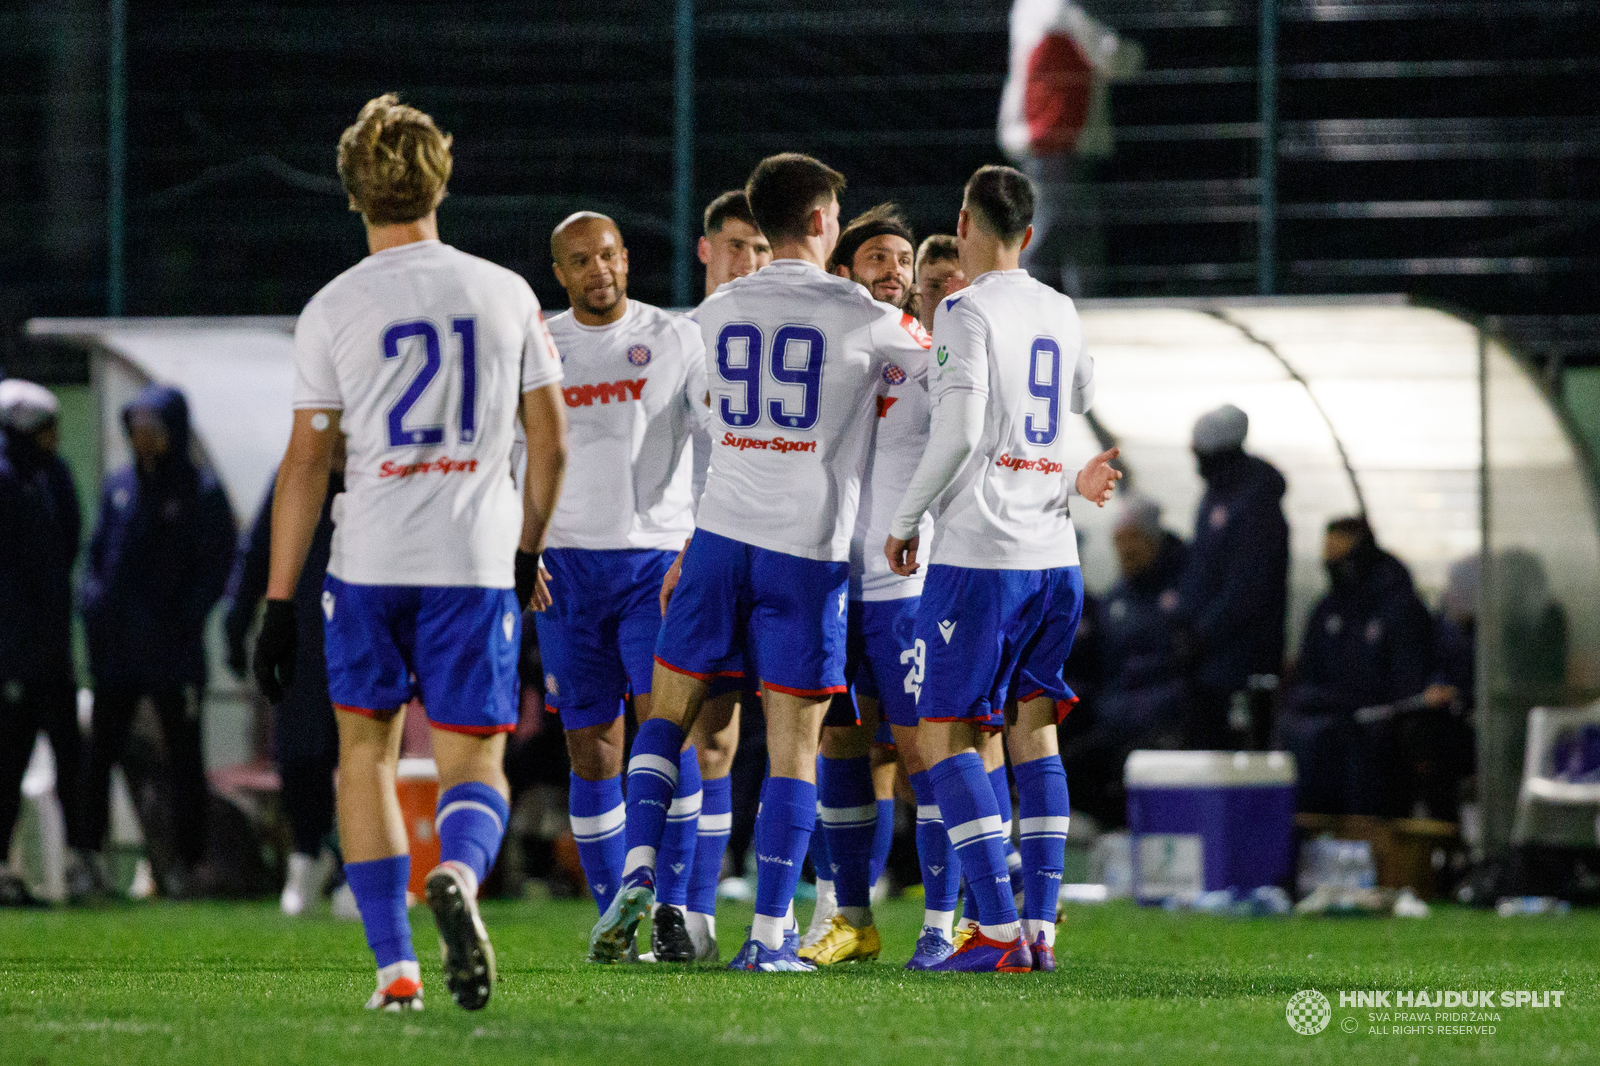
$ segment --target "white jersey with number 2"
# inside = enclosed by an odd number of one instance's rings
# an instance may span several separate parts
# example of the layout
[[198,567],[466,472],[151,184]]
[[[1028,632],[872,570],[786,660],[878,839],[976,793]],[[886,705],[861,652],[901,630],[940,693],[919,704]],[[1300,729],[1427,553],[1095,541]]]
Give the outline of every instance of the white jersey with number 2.
[[562,380],[561,363],[542,320],[538,301],[522,276],[434,240],[425,240],[373,253],[329,283],[308,304],[295,327],[295,409],[339,409],[347,447],[345,491],[335,502],[330,574],[349,584],[512,588],[514,556],[522,524],[522,500],[511,479],[510,462],[522,394]]
[[1076,539],[1066,500],[1066,488],[1082,457],[1069,456],[1064,425],[1068,413],[1086,413],[1093,399],[1093,362],[1084,347],[1081,324],[1071,299],[1019,270],[984,273],[968,287],[942,301],[935,313],[930,398],[936,409],[943,397],[961,389],[987,397],[983,436],[952,482],[930,507],[936,521],[930,563],[982,569],[1046,569],[1079,564]]
[[802,260],[782,259],[723,286],[696,310],[706,349],[712,447],[709,473],[697,516],[697,527],[758,547],[819,561],[848,562],[864,469],[886,367],[924,359],[930,340],[915,318],[873,298],[863,287]]

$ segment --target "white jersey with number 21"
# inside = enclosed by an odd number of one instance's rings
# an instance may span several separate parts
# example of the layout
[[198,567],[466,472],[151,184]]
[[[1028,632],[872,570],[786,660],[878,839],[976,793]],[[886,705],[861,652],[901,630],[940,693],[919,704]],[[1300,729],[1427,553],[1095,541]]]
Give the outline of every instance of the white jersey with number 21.
[[931,341],[915,318],[873,298],[862,286],[799,259],[782,259],[723,286],[695,311],[706,347],[712,445],[710,468],[697,516],[697,527],[761,548],[820,561],[848,562],[866,458],[876,422],[876,402],[888,365],[921,362]]
[[295,409],[339,409],[347,446],[346,491],[334,502],[335,527],[329,573],[348,584],[512,588],[514,556],[522,524],[522,502],[511,478],[510,461],[522,394],[561,380],[561,365],[528,282],[514,272],[429,239],[371,254],[328,284],[308,303],[295,328]]

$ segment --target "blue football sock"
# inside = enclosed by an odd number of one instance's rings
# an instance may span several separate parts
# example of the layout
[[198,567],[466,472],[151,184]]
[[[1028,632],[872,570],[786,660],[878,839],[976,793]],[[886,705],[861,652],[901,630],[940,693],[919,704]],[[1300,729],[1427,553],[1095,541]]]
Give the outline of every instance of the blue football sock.
[[994,792],[977,752],[965,752],[942,760],[929,771],[946,827],[977,906],[977,919],[987,935],[1008,941],[1021,935],[1006,868],[1000,816]]
[[658,853],[664,836],[666,821],[678,779],[679,757],[685,734],[679,726],[663,718],[651,718],[640,725],[631,750],[626,787],[626,834],[627,848],[623,869],[625,886],[653,880]]
[[701,778],[696,749],[692,745],[680,754],[678,779],[666,822],[657,862],[656,897],[658,902],[684,907],[687,903],[703,797]]
[[[814,831],[809,844],[808,855],[811,862],[816,880],[831,882],[833,878],[831,858],[828,847],[828,840],[826,832]],[[823,757],[819,754],[816,759],[816,779],[819,784],[819,798],[823,776]],[[822,824],[820,797],[817,807],[817,826]],[[764,779],[761,796],[764,800],[766,783]]]
[[1010,785],[1005,765],[1003,764],[988,773],[989,779],[995,794],[997,806],[1002,820],[1002,832],[1008,873],[1011,879],[1013,897],[1023,890],[1022,860],[1013,838],[1013,810]]
[[961,885],[962,911],[962,921],[978,922],[978,903],[969,881],[963,873]]
[[1020,810],[1021,855],[1024,878],[1024,919],[1054,923],[1058,907],[1070,810],[1067,780],[1059,755],[1051,755],[1015,766]]
[[816,816],[816,786],[803,780],[781,777],[769,777],[755,829],[755,849],[757,853],[757,873],[756,914],[774,919],[786,919],[811,838]]
[[960,880],[960,869],[939,808],[929,773],[924,771],[910,776],[910,782],[917,801],[916,844],[923,880],[926,910],[936,912],[953,912],[956,905]]
[[569,776],[569,816],[582,867],[592,895],[602,913],[608,908],[620,881],[625,853],[625,810],[620,776],[594,782],[586,781],[574,773]]
[[[817,880],[831,882],[834,878],[826,832],[817,831],[812,834],[808,849],[808,854]],[[822,819],[821,805],[819,801],[817,812],[817,821],[820,825]]]
[[380,969],[396,962],[416,960],[406,908],[406,893],[411,867],[409,854],[363,862],[345,862],[344,871],[360,911],[366,938]]
[[485,879],[498,854],[510,813],[507,799],[490,785],[474,780],[452,787],[440,796],[435,821],[435,829],[440,841],[441,861],[457,861],[472,869],[479,883]]
[[895,800],[891,798],[876,800],[877,814],[871,850],[869,877],[869,886],[875,885],[884,874],[894,839],[895,823]]
[[687,904],[689,912],[710,915],[715,915],[717,888],[719,883],[723,859],[731,832],[732,809],[731,775],[702,781],[702,804]]
[[850,759],[823,758],[817,786],[821,804],[820,814],[838,906],[865,908],[870,906],[870,864],[877,812],[871,777],[870,759],[864,756]]

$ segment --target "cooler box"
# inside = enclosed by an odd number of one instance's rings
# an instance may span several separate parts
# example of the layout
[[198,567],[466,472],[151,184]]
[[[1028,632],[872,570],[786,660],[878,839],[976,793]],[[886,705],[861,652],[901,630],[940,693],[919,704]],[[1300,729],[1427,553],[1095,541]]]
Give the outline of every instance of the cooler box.
[[1132,846],[1132,885],[1134,898],[1148,904],[1230,887],[1243,895],[1263,885],[1287,885],[1292,870],[1296,772],[1293,756],[1285,752],[1133,751],[1125,764],[1128,828]]
[[396,787],[407,835],[411,860],[411,869],[408,892],[417,899],[422,899],[425,893],[424,884],[427,874],[439,863],[441,850],[434,823],[438,800],[438,777],[436,765],[432,758],[401,758],[398,765]]

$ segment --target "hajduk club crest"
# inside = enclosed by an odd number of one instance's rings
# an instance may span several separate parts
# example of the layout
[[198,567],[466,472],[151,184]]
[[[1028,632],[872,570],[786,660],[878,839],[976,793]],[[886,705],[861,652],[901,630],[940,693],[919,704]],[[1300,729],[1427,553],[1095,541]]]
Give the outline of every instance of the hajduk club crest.
[[626,354],[629,362],[636,367],[644,367],[651,361],[652,355],[651,349],[645,345],[639,344],[629,348]]
[[882,375],[885,383],[891,386],[897,386],[905,383],[907,379],[904,371],[898,365],[891,363],[885,366]]

